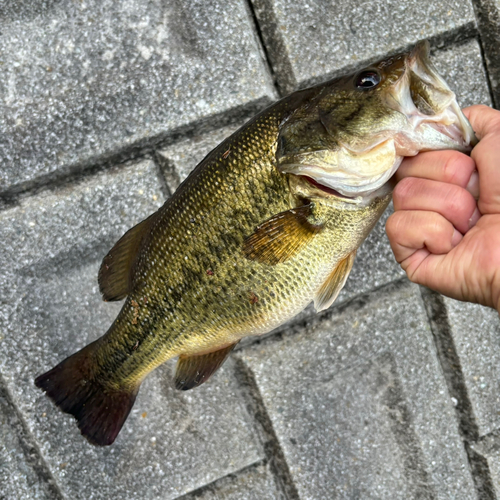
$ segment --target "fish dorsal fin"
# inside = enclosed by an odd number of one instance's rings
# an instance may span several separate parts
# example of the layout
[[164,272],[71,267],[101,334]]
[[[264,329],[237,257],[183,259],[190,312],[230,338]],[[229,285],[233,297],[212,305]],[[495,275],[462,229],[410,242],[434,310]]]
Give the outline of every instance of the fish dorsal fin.
[[243,253],[248,259],[273,265],[284,262],[291,258],[310,242],[313,237],[323,229],[323,224],[315,225],[308,220],[313,214],[312,204],[310,204],[279,213],[258,226],[254,232],[243,241]]
[[180,354],[176,369],[175,380],[175,388],[181,390],[186,390],[194,388],[202,384],[209,379],[209,377],[217,371],[238,342],[236,342],[216,351],[204,354],[187,356]]
[[324,310],[331,306],[337,297],[343,287],[352,268],[356,252],[354,251],[338,263],[318,292],[314,300],[314,305],[317,312]]
[[117,242],[103,259],[98,275],[98,280],[100,291],[105,301],[115,301],[123,299],[130,292],[131,284],[131,271],[137,254],[145,237],[148,233],[156,217],[157,213],[155,213],[126,232]]

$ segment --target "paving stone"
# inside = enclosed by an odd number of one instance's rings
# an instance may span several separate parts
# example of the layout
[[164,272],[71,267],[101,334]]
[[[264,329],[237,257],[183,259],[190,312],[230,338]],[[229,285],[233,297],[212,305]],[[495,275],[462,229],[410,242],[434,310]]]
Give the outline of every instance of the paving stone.
[[171,1],[153,0],[138,2],[131,0],[86,0],[81,2],[63,1],[13,2],[12,6],[0,9],[0,129],[0,191],[14,192],[40,182],[50,174],[61,175],[135,150],[182,131],[200,121],[228,119],[223,114],[243,107],[257,110],[276,96],[267,71],[245,0],[232,1],[230,10],[222,0]]
[[285,500],[284,495],[277,489],[273,475],[268,466],[261,464],[224,478],[220,480],[215,484],[208,487],[202,492],[198,492],[193,495],[188,495],[181,500],[208,500],[212,499],[223,500]]
[[476,497],[464,448],[460,438],[452,401],[447,391],[418,287],[404,280],[360,298],[332,313],[322,321],[317,320],[302,330],[296,329],[247,348],[237,353],[252,372],[298,491],[300,498],[379,499],[433,498],[440,499],[471,499]]
[[93,447],[81,436],[72,417],[62,414],[33,383],[34,377],[104,333],[118,312],[120,305],[101,301],[96,278],[100,260],[118,237],[127,229],[158,208],[163,201],[156,167],[151,160],[111,170],[73,185],[25,199],[17,206],[0,213],[0,267],[3,271],[0,281],[0,316],[1,332],[0,367],[14,402],[21,412],[63,494],[72,499],[105,498],[171,499],[194,490],[264,459],[259,444],[255,439],[251,420],[247,413],[230,362],[208,383],[197,390],[183,393],[172,388],[172,363],[162,366],[143,383],[133,410],[114,445],[106,448]]
[[475,304],[466,303],[443,297],[451,335],[457,353],[461,371],[472,408],[473,418],[478,430],[479,436],[483,436],[500,427],[500,321],[498,312],[492,309]]
[[479,44],[476,38],[446,49],[435,51],[432,56],[432,60],[438,70],[450,87],[456,94],[458,102],[462,108],[475,104],[481,104],[492,105],[488,84],[488,80]]
[[476,11],[482,44],[489,74],[489,77],[497,109],[500,107],[500,7],[500,0],[475,0]]
[[464,36],[475,32],[475,18],[471,0],[448,0],[437,2],[383,0],[376,2],[367,2],[360,0],[341,2],[330,0],[290,3],[285,0],[252,0],[268,52],[280,86],[285,92],[323,79],[328,75],[336,75],[348,68],[355,68],[367,61],[401,49],[426,38],[451,39]]
[[0,500],[50,500],[60,498],[56,489],[35,469],[36,465],[40,469],[41,458],[37,452],[26,445],[26,438],[24,430],[19,418],[11,404],[4,388],[0,386]]

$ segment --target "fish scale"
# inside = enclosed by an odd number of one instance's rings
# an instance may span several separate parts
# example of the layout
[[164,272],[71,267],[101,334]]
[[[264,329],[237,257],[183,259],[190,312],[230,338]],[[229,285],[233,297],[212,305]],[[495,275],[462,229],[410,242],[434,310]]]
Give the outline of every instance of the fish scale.
[[[330,306],[343,286],[353,264],[355,253],[391,200],[391,185],[387,182],[405,154],[415,154],[420,149],[452,148],[468,152],[472,136],[451,92],[429,64],[426,46],[418,46],[414,51],[389,58],[362,71],[290,95],[256,116],[206,157],[158,212],[128,231],[105,256],[97,278],[105,301],[126,299],[120,313],[105,335],[35,380],[62,410],[75,416],[82,433],[92,444],[111,445],[126,419],[144,377],[167,359],[179,356],[174,385],[183,391],[202,384],[217,370],[242,337],[266,333],[289,320],[313,301],[318,311]],[[435,127],[442,112],[447,124]],[[463,141],[457,139],[457,126],[462,126]]]

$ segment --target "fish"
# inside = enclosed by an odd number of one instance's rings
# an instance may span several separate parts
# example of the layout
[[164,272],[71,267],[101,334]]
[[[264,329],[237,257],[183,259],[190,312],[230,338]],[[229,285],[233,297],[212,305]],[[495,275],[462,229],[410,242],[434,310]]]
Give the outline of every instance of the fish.
[[178,357],[174,381],[176,389],[187,390],[203,384],[216,372],[243,337],[264,334],[284,324],[313,301],[317,312],[329,308],[346,282],[358,248],[389,204],[393,187],[392,178],[403,158],[425,150],[452,149],[467,153],[478,142],[453,93],[431,63],[428,42],[420,42],[411,50],[380,60],[359,71],[292,93],[261,112],[207,155],[163,206],[156,212],[124,234],[104,258],[97,278],[104,301],[126,301],[107,333],[34,380],[62,411],[74,416],[82,434],[91,444],[103,446],[113,444],[133,405],[142,381],[150,372],[169,359]]

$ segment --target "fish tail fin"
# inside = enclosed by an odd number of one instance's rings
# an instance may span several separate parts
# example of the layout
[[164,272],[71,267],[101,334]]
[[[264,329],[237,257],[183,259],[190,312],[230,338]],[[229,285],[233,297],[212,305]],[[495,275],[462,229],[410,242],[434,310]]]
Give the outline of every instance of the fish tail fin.
[[35,385],[46,392],[49,396],[61,410],[74,416],[83,436],[92,444],[102,446],[112,444],[120,431],[134,403],[140,384],[131,388],[122,388],[118,389],[107,387],[95,380],[93,374],[95,365],[94,354],[98,346],[96,341],[66,359],[49,371],[36,378]]

